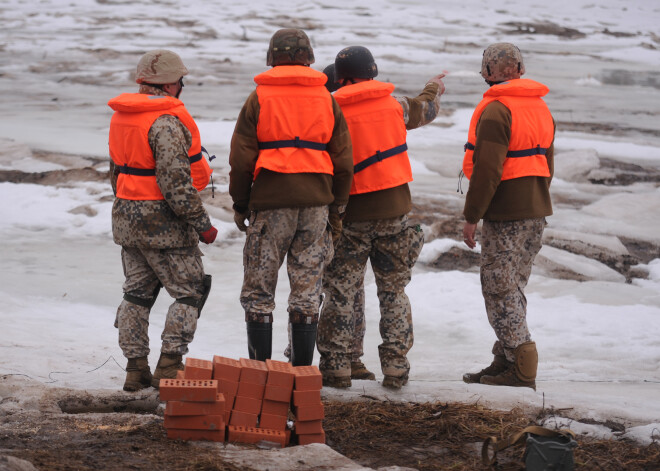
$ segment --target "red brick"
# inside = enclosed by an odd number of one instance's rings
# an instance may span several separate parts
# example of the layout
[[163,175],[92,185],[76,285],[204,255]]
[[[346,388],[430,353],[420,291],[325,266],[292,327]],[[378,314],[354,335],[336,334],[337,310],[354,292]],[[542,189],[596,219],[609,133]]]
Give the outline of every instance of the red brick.
[[260,413],[262,405],[262,401],[263,400],[240,396],[236,396],[234,403],[233,410],[244,412],[257,415]]
[[268,359],[265,361],[268,371],[267,384],[292,389],[294,384],[295,375],[293,367],[290,363]]
[[231,413],[232,412],[231,409],[226,409],[224,413],[224,419],[226,424],[228,424],[230,423]]
[[318,390],[322,389],[322,376],[317,366],[312,365],[310,366],[299,366],[293,367],[295,372],[295,390]]
[[236,410],[232,410],[229,424],[231,425],[247,427],[256,427],[258,419],[258,415],[240,411]]
[[235,402],[235,396],[231,396],[225,395],[225,410],[232,410]]
[[286,416],[273,415],[264,413],[261,413],[259,421],[259,428],[269,429],[274,430],[286,430],[287,418]]
[[225,394],[227,396],[235,397],[238,391],[239,383],[234,381],[222,379],[217,379],[218,387],[218,392]]
[[300,391],[294,390],[293,393],[293,402],[294,406],[315,405],[321,403],[321,391],[319,390]]
[[323,432],[322,420],[319,419],[317,420],[302,421],[298,420],[295,423],[295,428],[296,434],[318,434]]
[[174,379],[185,379],[185,374],[183,370],[178,370],[176,374],[176,378]]
[[237,396],[248,397],[261,400],[264,396],[265,385],[242,381],[238,383],[238,387]]
[[261,412],[268,414],[284,416],[288,416],[289,408],[289,403],[268,400],[264,400],[262,406]]
[[287,403],[291,401],[292,391],[291,387],[286,387],[278,386],[270,384],[266,384],[263,398],[266,399],[281,402],[287,402]]
[[190,379],[211,380],[213,375],[213,364],[211,361],[193,358],[186,358],[184,372],[184,379]]
[[322,403],[315,405],[310,405],[295,407],[294,410],[294,414],[297,420],[306,421],[304,420],[309,420],[324,419],[324,408]]
[[258,443],[263,441],[276,443],[283,447],[286,445],[286,435],[284,431],[264,429],[261,429],[253,427],[239,427],[230,425],[228,428],[228,441],[232,443]]
[[243,358],[239,358],[239,362],[241,367],[241,373],[239,382],[244,382],[242,381],[258,384],[266,384],[268,372],[265,362],[261,361]]
[[305,445],[313,443],[320,443],[325,444],[325,432],[318,434],[308,434],[298,435],[298,441],[299,445]]
[[217,395],[217,381],[214,380],[160,379],[159,395],[161,401],[177,400],[182,401],[207,402],[215,402]]
[[224,442],[225,438],[225,429],[224,427],[220,430],[201,430],[179,429],[167,429],[167,437],[171,439],[178,439],[187,441],[189,440],[193,441],[200,440],[219,442]]
[[238,360],[220,356],[214,354],[213,361],[213,379],[221,379],[238,382],[240,377],[241,368]]
[[185,415],[223,415],[225,411],[225,400],[223,394],[217,394],[216,402],[195,402],[173,401],[168,401],[165,410],[165,414],[172,416]]
[[224,415],[210,415],[176,416],[164,415],[164,428],[183,429],[208,430],[222,430],[225,426]]

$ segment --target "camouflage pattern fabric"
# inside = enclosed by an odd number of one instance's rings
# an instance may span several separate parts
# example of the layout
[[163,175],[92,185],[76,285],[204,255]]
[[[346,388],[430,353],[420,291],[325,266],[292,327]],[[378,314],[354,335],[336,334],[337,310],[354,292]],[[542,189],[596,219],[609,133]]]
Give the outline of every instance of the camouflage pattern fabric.
[[286,256],[290,290],[288,301],[289,318],[292,323],[312,323],[317,321],[321,295],[321,280],[324,268],[333,255],[333,249],[328,220],[328,206],[323,206],[303,208],[289,208],[255,211],[251,213],[247,230],[243,256],[244,278],[240,299],[241,304],[246,314],[246,322],[264,322],[264,317],[270,315],[275,307],[275,292],[279,270]]
[[543,231],[546,223],[545,217],[512,221],[483,221],[480,278],[488,318],[498,340],[494,346],[493,353],[505,355],[508,361],[515,361],[513,350],[520,345],[531,340],[526,319],[526,309],[527,301],[524,293],[531,271],[534,259],[541,248]]
[[[150,302],[159,283],[165,288],[170,296],[176,299],[188,297],[201,298],[204,272],[199,248],[197,246],[162,250],[122,247],[122,263],[126,281],[123,286],[124,293]],[[150,309],[123,299],[118,309],[115,326],[119,329],[119,344],[126,358],[137,358],[146,356],[150,353],[148,331]],[[197,324],[198,308],[174,301],[169,308],[162,336],[162,353],[185,355],[188,351],[188,345],[193,339]]]
[[438,93],[439,86],[434,83],[428,83],[420,94],[414,98],[403,96],[393,96],[401,106],[403,110],[403,118],[407,130],[415,129],[431,122],[436,118],[439,112],[441,104],[441,97]]
[[353,307],[354,329],[353,336],[353,340],[351,348],[351,361],[359,361],[364,353],[364,339],[366,332],[365,302],[364,279],[363,277],[362,284],[356,289]]
[[[188,151],[192,143],[190,132],[175,116],[163,115],[156,120],[149,131],[148,139],[156,164],[156,180],[165,200],[145,201],[135,201],[116,198],[112,210],[112,221],[114,242],[125,247],[160,248],[189,247],[199,245],[199,234],[211,228],[210,218],[204,208],[199,194],[192,184]],[[140,85],[140,93],[149,92],[155,95],[167,95],[160,90],[146,85]],[[110,174],[114,191],[117,177],[114,164],[111,159]]]
[[492,82],[499,82],[508,80],[518,78],[525,73],[525,68],[522,56],[518,47],[510,43],[496,43],[488,46],[484,51],[482,61],[481,75],[485,79]]
[[423,233],[418,226],[409,226],[406,215],[392,219],[346,223],[335,251],[335,255],[324,275],[323,286],[326,297],[319,322],[317,343],[320,354],[319,367],[325,376],[350,376],[350,364],[355,335],[355,309],[357,293],[363,285],[367,261],[370,260],[376,282],[381,314],[379,326],[382,342],[378,347],[382,372],[386,375],[400,377],[408,374],[410,367],[406,355],[414,343],[411,306],[404,289],[411,280],[412,268],[418,257],[423,244]]

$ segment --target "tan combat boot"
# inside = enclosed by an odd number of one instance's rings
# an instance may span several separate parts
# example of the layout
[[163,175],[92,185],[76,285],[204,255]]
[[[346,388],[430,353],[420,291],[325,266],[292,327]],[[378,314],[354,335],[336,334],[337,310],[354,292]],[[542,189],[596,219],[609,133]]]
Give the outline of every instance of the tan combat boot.
[[513,363],[508,362],[503,355],[494,355],[494,358],[491,364],[477,373],[465,373],[463,376],[463,381],[467,383],[480,383],[481,378],[484,376],[495,376],[507,370]]
[[157,366],[153,374],[151,384],[154,388],[159,389],[160,379],[172,379],[176,378],[178,370],[184,370],[184,366],[182,362],[182,355],[170,354],[161,353]]
[[400,389],[408,383],[409,377],[407,373],[402,376],[393,376],[385,375],[382,384],[383,387],[396,390]]
[[128,359],[126,370],[127,374],[123,388],[124,391],[134,392],[151,386],[152,376],[148,363],[148,358],[145,357]]
[[361,360],[351,361],[351,379],[366,380],[375,380],[375,374],[367,369]]
[[492,376],[482,376],[480,382],[483,384],[501,386],[528,387],[536,390],[535,378],[536,378],[538,362],[538,354],[536,348],[535,342],[527,342],[518,346],[514,351],[515,361],[507,370],[499,374]]
[[322,379],[322,383],[323,387],[330,387],[334,388],[343,389],[350,388],[352,385],[351,376],[332,376],[323,374]]

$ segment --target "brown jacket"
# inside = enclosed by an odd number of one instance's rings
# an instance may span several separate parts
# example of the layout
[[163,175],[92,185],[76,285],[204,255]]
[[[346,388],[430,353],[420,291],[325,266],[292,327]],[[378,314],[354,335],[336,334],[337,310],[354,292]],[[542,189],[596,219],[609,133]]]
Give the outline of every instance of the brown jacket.
[[254,182],[253,177],[258,154],[257,124],[259,119],[260,107],[256,90],[250,94],[239,115],[232,138],[229,160],[231,166],[229,192],[233,200],[235,210],[242,212],[247,209],[256,210],[330,205],[343,206],[347,204],[353,173],[352,149],[349,132],[341,110],[333,98],[332,100],[335,122],[332,136],[326,147],[334,166],[334,175],[319,173],[280,173],[262,169]]
[[[359,194],[351,196],[345,213],[344,222],[350,222],[395,218],[407,214],[412,208],[412,201],[408,183],[396,187],[368,193]],[[440,100],[438,93],[439,86],[435,83],[428,83],[420,94],[416,98],[402,97],[395,97],[402,107],[404,112],[404,121],[408,130],[420,127],[434,120],[439,112]]]
[[467,194],[463,213],[468,223],[477,224],[480,219],[502,221],[544,217],[552,214],[552,207],[549,189],[554,169],[554,144],[550,146],[546,154],[551,177],[530,176],[501,181],[502,168],[506,155],[511,134],[511,114],[507,107],[496,100],[485,108],[477,125],[475,149],[473,156],[474,167]]

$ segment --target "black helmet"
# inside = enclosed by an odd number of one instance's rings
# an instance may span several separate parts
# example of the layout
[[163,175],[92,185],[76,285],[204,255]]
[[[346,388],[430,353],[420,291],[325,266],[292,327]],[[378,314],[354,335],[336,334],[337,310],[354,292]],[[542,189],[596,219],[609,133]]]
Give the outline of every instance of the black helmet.
[[377,77],[378,73],[377,66],[371,53],[366,47],[358,46],[352,46],[342,49],[337,55],[335,61],[335,80],[349,79],[354,78],[363,78],[365,79]]
[[323,71],[327,78],[327,82],[326,82],[325,86],[328,90],[331,93],[341,88],[341,84],[335,81],[335,68],[334,63],[325,67]]

